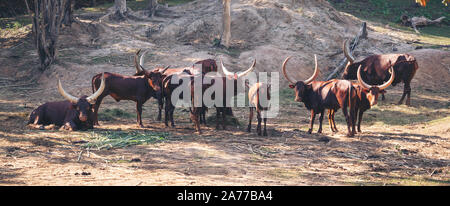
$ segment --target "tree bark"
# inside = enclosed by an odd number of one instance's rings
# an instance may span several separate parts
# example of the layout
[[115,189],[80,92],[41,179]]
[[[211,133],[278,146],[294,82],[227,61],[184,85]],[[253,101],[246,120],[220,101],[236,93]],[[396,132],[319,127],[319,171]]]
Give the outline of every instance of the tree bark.
[[[363,22],[361,26],[360,30],[358,33],[350,43],[350,52],[354,50],[358,44],[360,39],[363,38],[367,38],[367,35],[366,22]],[[339,74],[344,69],[347,64],[348,61],[346,57],[343,58],[345,59],[342,59],[337,67],[330,73],[326,79],[326,81],[330,80],[331,79],[336,78]]]
[[35,43],[38,53],[40,61],[40,70],[45,70],[53,63],[56,58],[56,49],[59,32],[63,19],[64,15],[64,11],[66,7],[67,0],[34,0],[34,7],[32,12],[28,5],[27,0],[25,0],[27,7],[31,17],[33,26],[32,31]]
[[114,3],[114,7],[115,11],[114,14],[114,18],[117,20],[125,20],[127,15],[127,13],[126,0],[115,0]]
[[157,9],[158,4],[157,0],[149,0],[148,8],[149,12],[149,17],[155,16],[154,15]]
[[69,26],[70,27],[73,21],[73,9],[72,4],[73,0],[67,0],[67,2],[64,9],[64,14],[63,23],[65,26]]
[[223,45],[227,48],[229,48],[230,44],[231,36],[231,8],[230,3],[231,5],[231,0],[223,0],[223,35],[224,43]]

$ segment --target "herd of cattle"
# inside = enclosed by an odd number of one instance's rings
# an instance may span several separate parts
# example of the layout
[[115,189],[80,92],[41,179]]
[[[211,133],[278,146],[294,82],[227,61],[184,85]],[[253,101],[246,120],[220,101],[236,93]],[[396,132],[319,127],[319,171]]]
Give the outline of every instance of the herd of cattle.
[[[411,90],[410,83],[419,65],[413,56],[406,54],[393,54],[373,55],[359,61],[355,60],[349,49],[348,40],[343,43],[343,50],[348,62],[343,73],[342,78],[347,80],[334,79],[327,81],[316,81],[319,71],[316,55],[314,73],[309,79],[302,81],[293,80],[286,70],[286,65],[291,57],[287,57],[282,64],[281,70],[284,76],[290,83],[289,87],[295,90],[295,101],[304,103],[305,107],[311,111],[310,124],[308,134],[312,132],[315,116],[320,113],[318,134],[322,132],[322,122],[325,109],[328,109],[328,117],[331,130],[337,132],[334,116],[337,109],[342,108],[347,124],[348,132],[347,136],[354,136],[356,123],[359,133],[363,113],[377,103],[378,95],[382,94],[383,101],[385,90],[388,86],[403,82],[404,90],[399,105],[407,95],[406,104],[410,105],[410,96]],[[217,72],[218,68],[214,59],[205,59],[194,64],[201,64],[201,71],[193,67],[174,68],[168,67],[148,70],[143,67],[143,54],[140,49],[136,54],[134,60],[136,72],[133,76],[124,75],[106,72],[95,75],[92,79],[92,95],[88,96],[75,97],[67,93],[63,88],[60,81],[58,81],[58,91],[67,100],[56,102],[48,102],[35,109],[30,115],[28,123],[31,127],[42,129],[47,125],[55,125],[68,130],[80,130],[91,129],[98,124],[98,111],[103,98],[109,95],[117,101],[124,100],[136,101],[137,122],[140,127],[144,127],[141,117],[143,104],[152,97],[157,99],[159,107],[158,121],[161,121],[163,106],[165,111],[165,125],[174,127],[173,115],[175,107],[171,97],[174,90],[184,84],[175,84],[172,78],[185,79],[203,78],[208,72]],[[247,130],[251,132],[251,124],[254,109],[257,113],[257,134],[267,136],[266,125],[266,118],[260,114],[269,108],[261,103],[263,97],[270,101],[270,84],[263,82],[257,82],[251,85],[247,82],[243,83],[244,77],[255,69],[256,59],[246,71],[236,73],[228,71],[221,62],[223,85],[223,106],[216,106],[216,130],[220,123],[225,130],[225,116],[231,114],[231,108],[225,103],[238,94],[238,85],[244,85],[248,88],[249,110],[249,122]],[[191,98],[190,117],[197,132],[201,133],[200,124],[206,124],[205,114],[208,108],[204,105],[195,104],[196,98]],[[234,83],[234,91],[230,94],[225,92],[228,83]],[[200,92],[205,92],[214,82],[210,84],[203,84]],[[194,81],[189,84],[191,95],[194,91]],[[263,132],[261,124],[263,120],[264,126]],[[357,83],[349,81],[356,79]]]

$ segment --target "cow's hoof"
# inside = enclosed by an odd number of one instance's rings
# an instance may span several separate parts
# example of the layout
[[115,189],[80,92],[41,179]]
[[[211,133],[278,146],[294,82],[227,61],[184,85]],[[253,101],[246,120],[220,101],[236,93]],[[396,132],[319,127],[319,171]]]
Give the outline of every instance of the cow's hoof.
[[354,137],[354,134],[347,134],[347,137]]
[[309,129],[308,132],[308,134],[311,134],[312,133],[312,129]]

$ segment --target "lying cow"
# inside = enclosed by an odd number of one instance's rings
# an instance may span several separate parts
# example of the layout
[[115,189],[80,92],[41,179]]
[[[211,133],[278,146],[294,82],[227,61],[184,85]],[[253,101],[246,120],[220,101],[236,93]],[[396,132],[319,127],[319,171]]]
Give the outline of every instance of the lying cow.
[[85,95],[77,98],[67,93],[62,87],[60,80],[58,80],[58,92],[66,99],[65,101],[51,102],[45,103],[34,110],[30,115],[28,123],[29,127],[42,129],[47,125],[63,126],[59,129],[72,130],[80,130],[93,129],[93,119],[92,108],[96,100],[105,88],[105,79],[103,74],[101,82],[98,91],[89,96]]

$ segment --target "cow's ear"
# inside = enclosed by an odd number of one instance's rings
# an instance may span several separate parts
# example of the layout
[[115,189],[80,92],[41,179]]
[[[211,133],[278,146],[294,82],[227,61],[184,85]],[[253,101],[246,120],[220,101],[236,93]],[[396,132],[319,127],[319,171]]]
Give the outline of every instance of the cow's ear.
[[292,89],[295,88],[295,85],[291,84],[288,86]]

